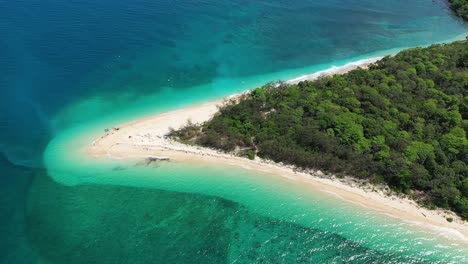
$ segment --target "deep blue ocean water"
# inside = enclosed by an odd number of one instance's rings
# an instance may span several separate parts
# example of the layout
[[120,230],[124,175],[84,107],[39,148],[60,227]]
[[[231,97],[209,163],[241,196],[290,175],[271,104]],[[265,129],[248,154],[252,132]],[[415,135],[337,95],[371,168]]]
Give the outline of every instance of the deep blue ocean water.
[[443,1],[420,0],[411,2],[390,0],[376,1],[369,0],[351,1],[336,0],[328,1],[231,1],[107,1],[93,1],[83,0],[63,1],[49,0],[43,1],[30,0],[26,1],[1,1],[0,31],[2,35],[0,42],[0,84],[2,88],[0,125],[2,129],[0,140],[2,151],[11,159],[23,164],[39,165],[42,149],[57,128],[49,121],[68,104],[95,94],[125,92],[139,97],[167,86],[183,91],[196,85],[211,83],[224,78],[242,78],[352,59],[361,55],[395,48],[423,45],[452,38],[465,33],[466,27],[451,15]]
[[[271,219],[256,215],[235,202],[208,196],[193,196],[183,193],[120,187],[63,187],[51,181],[43,167],[43,152],[49,141],[64,130],[115,113],[147,98],[154,99],[154,106],[159,111],[236,92],[278,79],[285,79],[359,59],[385,54],[392,50],[450,40],[467,34],[467,25],[453,16],[444,1],[418,0],[411,1],[389,0],[279,0],[275,1],[209,0],[202,1],[172,0],[101,1],[79,0],[24,0],[12,1],[0,0],[0,154],[4,157],[0,163],[2,236],[0,246],[5,263],[21,262],[88,263],[92,260],[106,263],[127,262],[161,261],[173,256],[172,262],[199,259],[198,250],[208,250],[210,263],[229,259],[228,245],[238,229],[250,230],[237,235],[241,241],[250,241],[254,249],[259,242],[244,236],[259,226],[265,236],[280,234],[287,236],[306,228],[285,222],[274,226]],[[136,255],[137,245],[127,247],[120,257],[109,255],[121,246],[109,242],[119,229],[129,229],[132,225],[117,224],[127,217],[123,212],[149,197],[159,197],[163,204],[153,216],[145,216],[150,205],[140,207],[142,219],[132,219],[136,223],[160,221],[172,217],[175,203],[187,212],[178,230],[186,230],[188,226],[199,226],[199,231],[183,233],[178,239],[182,241],[189,237],[197,237],[201,244],[188,244],[186,254],[177,255],[178,247],[157,248],[171,240],[170,227],[161,228],[156,235],[160,240],[135,240],[144,250]],[[210,215],[216,231],[207,237],[204,222],[186,223],[195,213],[189,209],[199,207],[205,203],[211,204],[199,217]],[[53,229],[75,217],[97,219],[86,228]],[[115,196],[132,198],[135,204],[122,200],[114,208],[107,204],[95,205],[94,200]],[[363,246],[334,237],[307,243],[313,249],[313,243],[323,243],[328,239],[336,239],[336,245],[351,243],[349,249]],[[253,251],[243,261],[248,262],[249,258],[274,256],[273,250]],[[103,250],[94,250],[84,242],[91,232]],[[156,247],[160,258],[137,258]],[[130,240],[137,235],[130,230],[114,241]],[[114,218],[109,228],[103,227],[100,217]],[[74,250],[87,258],[76,258],[69,250]],[[151,102],[145,101],[144,111],[151,111]],[[378,261],[380,256],[378,252],[371,257]],[[320,259],[329,260],[334,258],[320,255]],[[77,242],[76,236],[84,239]],[[216,216],[212,212],[223,212]]]

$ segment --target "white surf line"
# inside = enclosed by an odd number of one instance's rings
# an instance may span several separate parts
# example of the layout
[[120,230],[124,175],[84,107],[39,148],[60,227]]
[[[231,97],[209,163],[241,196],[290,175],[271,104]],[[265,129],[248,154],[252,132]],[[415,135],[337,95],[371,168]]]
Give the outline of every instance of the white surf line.
[[355,62],[351,62],[341,66],[333,66],[327,69],[310,74],[302,75],[296,78],[291,79],[286,81],[286,83],[290,84],[294,84],[298,83],[302,81],[310,80],[314,80],[319,78],[323,76],[326,76],[340,73],[340,70],[344,70],[347,68],[357,68],[361,66],[366,66],[369,64],[374,63],[380,60],[385,57],[372,57],[374,58],[370,58],[361,60]]

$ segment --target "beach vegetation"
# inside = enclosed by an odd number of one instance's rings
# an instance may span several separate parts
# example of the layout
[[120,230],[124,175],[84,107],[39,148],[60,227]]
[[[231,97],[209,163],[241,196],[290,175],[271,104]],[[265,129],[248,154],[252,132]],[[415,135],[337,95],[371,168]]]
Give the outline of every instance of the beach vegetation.
[[468,41],[459,41],[454,43],[406,50],[392,57],[386,57],[372,65],[367,70],[357,69],[346,74],[320,78],[315,81],[306,81],[291,85],[283,83],[273,85],[269,84],[254,90],[240,99],[226,104],[213,119],[201,125],[192,124],[171,134],[181,140],[229,152],[239,149],[247,150],[243,155],[252,158],[256,156],[306,169],[319,170],[340,176],[347,175],[377,183],[384,182],[395,191],[410,194],[417,191],[419,197],[426,205],[451,209],[464,218],[468,218],[468,118]]
[[465,20],[468,20],[468,0],[449,0],[452,10],[460,17]]

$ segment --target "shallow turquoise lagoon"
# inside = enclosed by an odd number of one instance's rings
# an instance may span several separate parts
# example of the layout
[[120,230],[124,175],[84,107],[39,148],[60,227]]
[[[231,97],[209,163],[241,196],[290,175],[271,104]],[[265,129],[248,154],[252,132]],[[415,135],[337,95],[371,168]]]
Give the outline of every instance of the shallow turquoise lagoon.
[[0,57],[0,111],[0,169],[2,176],[0,199],[0,237],[1,262],[8,263],[394,263],[468,263],[468,252],[462,242],[445,238],[439,230],[434,232],[365,209],[318,190],[309,190],[294,181],[219,164],[216,168],[171,163],[148,167],[119,162],[97,163],[83,158],[74,151],[105,129],[136,118],[218,98],[259,86],[270,81],[285,80],[359,60],[391,54],[403,48],[459,39],[467,35],[467,25],[453,16],[444,1],[352,0],[308,1],[245,1],[241,0],[175,1],[60,1],[56,0],[0,1]]

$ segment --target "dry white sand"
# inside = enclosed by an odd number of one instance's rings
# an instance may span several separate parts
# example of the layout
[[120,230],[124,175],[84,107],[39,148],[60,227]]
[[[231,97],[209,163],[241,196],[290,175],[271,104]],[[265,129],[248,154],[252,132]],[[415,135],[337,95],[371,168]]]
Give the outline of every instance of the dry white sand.
[[[333,177],[325,177],[320,171],[307,173],[297,172],[291,167],[260,159],[250,160],[206,148],[186,145],[164,138],[171,128],[177,129],[183,127],[189,119],[194,123],[201,123],[211,119],[225,100],[217,100],[137,120],[112,129],[85,147],[85,152],[97,159],[105,159],[114,158],[125,159],[166,158],[177,162],[190,163],[226,164],[252,170],[256,170],[302,181],[308,187],[331,193],[343,199],[392,216],[408,222],[417,223],[433,230],[445,236],[468,241],[468,224],[452,213],[441,210],[429,210],[418,206],[415,202],[403,197],[392,196],[383,188],[376,188],[370,185],[364,186],[348,178],[344,179],[337,179]],[[335,72],[327,72],[327,74],[341,73],[366,65],[375,61],[375,60],[359,64],[348,65],[345,69],[337,68]],[[324,73],[306,76],[290,81],[295,82],[307,79],[315,79]],[[454,220],[451,224],[445,219],[451,216]]]

